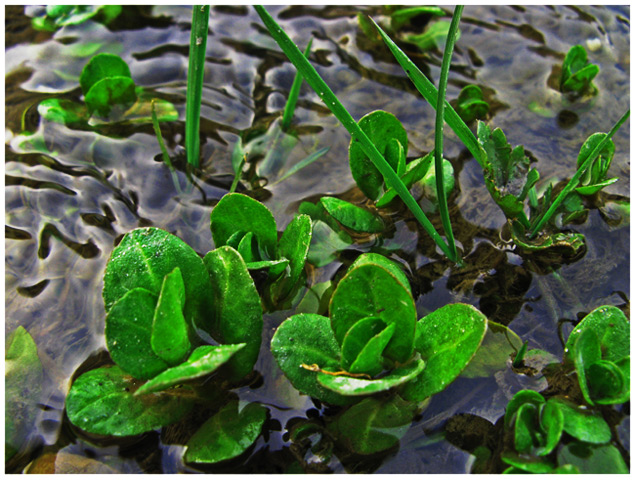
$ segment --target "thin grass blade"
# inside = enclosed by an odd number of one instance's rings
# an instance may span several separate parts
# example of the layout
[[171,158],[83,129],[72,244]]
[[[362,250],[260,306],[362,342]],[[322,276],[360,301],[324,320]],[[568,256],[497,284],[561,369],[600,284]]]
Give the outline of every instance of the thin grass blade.
[[[370,19],[375,25],[383,39],[394,56],[405,71],[417,89],[432,107],[436,109],[438,92],[434,85],[393,41],[389,37],[376,22]],[[476,137],[447,101],[445,101],[444,119],[449,126],[455,133],[477,161],[483,167],[482,153]]]
[[531,238],[535,236],[542,227],[549,221],[565,198],[570,193],[575,189],[579,182],[580,178],[586,171],[592,162],[599,154],[605,146],[622,125],[628,118],[630,114],[630,110],[627,111],[608,133],[604,139],[596,145],[596,147],[588,156],[565,187],[560,193],[540,220],[534,227],[531,233]]
[[[289,96],[284,109],[281,127],[283,131],[287,131],[291,123],[294,113],[303,79],[302,75],[297,71],[289,93]],[[305,50],[304,54],[305,58],[308,58],[312,44],[314,38],[311,38]]]
[[389,186],[394,188],[409,209],[427,232],[448,258],[454,261],[458,260],[441,237],[436,231],[407,188],[367,136],[360,128],[356,122],[303,54],[266,10],[261,5],[254,5],[255,8],[272,36],[279,45],[288,58],[301,73],[307,82],[352,136],[352,141],[359,142],[364,151],[384,177]]
[[189,59],[186,98],[186,113],[185,144],[188,163],[197,168],[199,164],[200,140],[199,135],[201,102],[207,40],[209,16],[209,5],[202,6],[196,5],[192,7],[193,14],[190,40]]

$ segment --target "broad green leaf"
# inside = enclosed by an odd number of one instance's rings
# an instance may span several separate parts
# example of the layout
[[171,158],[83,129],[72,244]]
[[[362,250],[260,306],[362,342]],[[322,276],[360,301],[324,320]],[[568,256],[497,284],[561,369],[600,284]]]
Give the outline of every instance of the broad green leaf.
[[[377,317],[368,317],[360,320],[351,327],[344,337],[341,349],[341,365],[343,369],[349,371],[349,369],[360,353],[372,338],[387,328],[386,323]],[[376,374],[369,374],[372,376]]]
[[257,403],[251,403],[243,405],[238,401],[232,401],[227,404],[197,430],[187,443],[184,460],[189,463],[216,463],[239,456],[254,443],[260,434],[267,415],[267,408]]
[[245,344],[237,344],[235,345],[221,345],[217,346],[207,345],[196,348],[185,362],[177,366],[167,369],[151,379],[140,387],[134,394],[135,396],[148,394],[164,390],[176,385],[207,375],[213,372],[228,361],[232,356],[245,347]]
[[537,430],[538,424],[537,418],[538,416],[538,410],[536,406],[530,403],[524,403],[518,410],[515,418],[514,429],[514,443],[516,451],[523,454],[531,453],[534,449],[535,445],[535,440],[538,440]]
[[271,279],[275,279],[284,272],[289,264],[289,260],[286,258],[280,258],[276,260],[263,260],[250,262],[246,262],[247,269],[251,271],[263,270],[267,270],[268,276]]
[[340,348],[333,335],[328,318],[313,314],[298,314],[290,317],[279,326],[271,341],[271,351],[280,368],[296,389],[302,393],[306,394],[325,402],[337,405],[345,405],[351,403],[350,399],[329,390],[318,383],[316,377],[317,373],[300,366],[304,364],[308,366],[315,365],[322,369],[337,371],[340,365]]
[[236,249],[243,259],[245,263],[249,263],[261,260],[259,251],[258,250],[258,242],[253,232],[247,232],[242,238],[237,248]]
[[343,231],[335,231],[323,221],[318,220],[313,222],[312,229],[312,237],[307,257],[307,261],[318,268],[325,266],[337,258],[338,252],[347,249],[353,242],[350,236]]
[[140,383],[125,373],[116,366],[95,369],[85,373],[75,380],[66,399],[66,411],[70,421],[76,426],[87,432],[101,435],[124,436],[136,435],[168,425],[177,421],[189,411],[193,404],[191,400],[181,396],[159,394],[153,395],[133,396]]
[[380,317],[387,325],[396,323],[396,330],[384,353],[386,357],[401,363],[405,362],[411,358],[415,333],[416,314],[415,305],[411,294],[389,270],[376,264],[370,263],[357,266],[349,270],[336,288],[330,302],[330,313],[331,325],[337,341],[341,346],[346,333],[359,319],[372,316]]
[[266,252],[270,259],[277,259],[277,229],[275,220],[268,208],[259,202],[245,195],[237,193],[231,193],[224,196],[214,208],[211,214],[211,221],[210,226],[214,243],[217,248],[225,245],[232,234],[238,231],[251,232],[257,237],[260,247]]
[[586,368],[586,375],[590,397],[593,399],[596,404],[609,404],[622,403],[630,398],[624,398],[623,393],[626,389],[625,381],[622,371],[612,362],[605,360],[601,360],[593,363]]
[[510,428],[513,419],[522,405],[527,404],[532,404],[538,407],[545,403],[545,399],[540,393],[530,390],[521,390],[514,395],[507,405],[504,420],[504,425],[506,428]]
[[366,398],[342,412],[328,428],[336,438],[338,442],[344,444],[350,451],[364,455],[368,455],[388,449],[397,443],[406,433],[409,429],[417,408],[416,404],[402,400],[398,395],[392,395],[384,398],[374,397]]
[[374,394],[380,392],[385,391],[406,383],[413,379],[425,369],[425,362],[417,356],[413,361],[393,369],[385,376],[379,379],[374,379],[370,380],[342,375],[331,375],[320,372],[317,376],[318,383],[328,389],[345,396],[357,396]]
[[314,204],[310,202],[301,202],[298,208],[299,213],[308,215],[314,221],[321,221],[327,224],[335,231],[346,241],[350,241],[350,236],[344,232],[335,218],[328,214],[321,201],[320,200]]
[[390,165],[395,165],[395,170],[398,176],[404,175],[406,167],[406,153],[404,148],[401,142],[396,138],[392,138],[389,142],[387,146],[386,153],[386,158]]
[[67,99],[50,98],[44,100],[38,105],[37,110],[41,117],[49,121],[73,127],[86,126],[89,116],[84,105]]
[[107,117],[110,113],[113,106],[118,105],[129,106],[133,104],[137,98],[134,81],[131,78],[122,76],[112,76],[100,80],[93,85],[85,96],[85,102],[89,113],[97,112],[97,114],[103,117]]
[[[398,158],[387,158],[387,148],[393,138],[397,139],[402,145],[405,156],[408,148],[407,133],[399,120],[390,113],[378,110],[370,113],[361,118],[358,125],[376,147],[379,152],[387,161],[393,170],[398,171]],[[377,200],[383,191],[384,179],[382,175],[365,153],[359,143],[352,140],[349,149],[349,158],[351,173],[358,186],[366,196],[372,200]]]
[[585,400],[592,405],[595,405],[588,387],[587,372],[589,366],[601,360],[601,349],[599,340],[597,335],[593,329],[584,329],[578,335],[572,348],[573,356],[573,360],[582,394]]
[[182,311],[185,304],[185,288],[179,267],[175,267],[173,271],[165,276],[154,313],[151,331],[151,345],[153,352],[170,365],[175,365],[182,361],[186,355],[190,352],[191,346],[188,336],[188,328]]
[[537,455],[542,456],[550,454],[558,444],[561,438],[562,433],[564,429],[564,415],[562,410],[553,403],[549,402],[542,406],[539,419],[540,427],[544,436],[543,445],[536,451]]
[[629,470],[619,450],[614,446],[610,444],[606,445],[594,445],[575,441],[562,446],[558,452],[557,459],[559,464],[569,464],[575,466],[583,474],[597,474],[601,475],[614,474],[628,474]]
[[344,226],[356,232],[367,233],[381,233],[384,229],[384,223],[380,217],[367,210],[340,199],[333,197],[323,197],[319,200],[328,213]]
[[478,136],[479,142],[485,153],[484,176],[487,187],[492,197],[504,212],[507,217],[513,219],[523,212],[523,202],[530,188],[538,181],[539,177],[535,169],[530,169],[530,160],[525,154],[523,146],[518,146],[513,149],[506,139],[505,135],[499,127],[493,131],[484,122],[478,121]]
[[203,260],[209,272],[212,280],[213,311],[213,323],[210,330],[212,334],[220,343],[233,344],[245,343],[246,347],[228,362],[234,379],[238,380],[248,374],[252,369],[257,359],[261,344],[261,338],[263,326],[261,301],[255,285],[241,256],[233,248],[225,246],[216,249],[208,253]]
[[[430,23],[422,34],[408,35],[404,36],[404,41],[417,45],[421,50],[426,51],[436,48],[443,51],[443,47],[450,28],[450,22],[443,20],[439,20],[431,24]],[[458,29],[457,34],[457,40],[460,36],[460,32]]]
[[166,369],[171,365],[155,354],[151,345],[151,338],[154,312],[157,301],[157,297],[147,290],[140,288],[134,288],[126,293],[123,297],[114,304],[108,313],[105,322],[105,332],[106,342],[111,358],[122,370],[138,379],[150,379]]
[[417,330],[415,342],[415,349],[427,363],[426,369],[414,380],[404,387],[402,396],[408,400],[421,401],[445,389],[462,371],[469,363],[479,348],[487,330],[487,318],[478,310],[470,305],[458,303],[444,306],[424,317],[417,322]]
[[136,229],[126,234],[117,247],[113,250],[104,274],[103,297],[107,313],[114,303],[128,291],[136,287],[141,287],[159,296],[164,276],[173,271],[175,267],[179,267],[184,281],[186,302],[183,312],[187,325],[205,325],[211,308],[210,297],[210,277],[201,257],[189,246],[179,238],[163,230],[150,227]]
[[564,422],[563,427],[564,431],[573,437],[584,442],[596,444],[602,444],[607,443],[611,440],[612,434],[610,429],[600,412],[583,407],[578,406],[572,402],[565,398],[557,397],[552,397],[548,402],[556,405],[563,412]]
[[599,73],[600,69],[598,65],[593,64],[589,64],[570,76],[563,84],[563,90],[566,92],[570,91],[575,92],[584,92],[589,89],[595,76]]
[[295,313],[313,313],[321,315],[325,315],[328,311],[328,305],[333,289],[333,284],[331,280],[315,284],[308,288],[303,297],[295,308]]
[[396,324],[391,324],[382,331],[370,339],[361,351],[349,369],[350,373],[365,373],[371,376],[375,376],[381,372],[384,364],[383,359],[383,351],[391,339],[394,333]]
[[507,368],[511,356],[521,348],[523,343],[518,335],[513,331],[505,326],[489,320],[488,323],[488,328],[479,349],[466,368],[462,371],[461,376],[469,378],[482,377],[489,377],[495,372]]
[[36,343],[24,327],[19,326],[6,338],[5,361],[5,382],[4,386],[5,408],[5,461],[17,453],[25,443],[35,423],[41,398],[43,375],[43,369],[38,355]]
[[[407,188],[411,188],[414,184],[423,178],[432,168],[434,157],[434,152],[431,152],[425,156],[410,162],[406,165],[405,173],[401,176],[401,180]],[[376,203],[376,208],[382,208],[388,205],[397,195],[396,190],[391,186]]]
[[590,329],[595,332],[599,339],[604,359],[616,362],[627,355],[629,355],[630,349],[630,325],[625,315],[621,310],[614,306],[605,305],[595,309],[587,315],[578,324],[569,336],[564,349],[565,358],[572,361],[575,354],[573,347],[583,330]]
[[515,452],[506,452],[502,454],[501,458],[504,462],[517,468],[523,472],[541,474],[552,473],[553,469],[555,468],[553,463],[545,457],[522,456]]
[[246,234],[245,232],[241,231],[236,231],[227,239],[226,244],[226,245],[231,247],[238,251],[240,242]]
[[349,268],[349,270],[365,264],[374,264],[382,267],[389,271],[410,293],[411,290],[411,286],[409,281],[401,266],[396,262],[389,259],[386,256],[376,253],[369,252],[359,255]]
[[484,97],[480,87],[476,85],[471,84],[462,88],[457,100],[457,111],[461,118],[467,123],[479,118],[484,118],[489,111],[489,104],[484,99]]
[[108,53],[100,53],[92,58],[84,67],[81,73],[79,82],[84,95],[87,95],[91,88],[98,82],[103,79],[110,77],[126,77],[131,78],[130,70],[125,61],[116,55]]
[[311,217],[301,214],[296,216],[287,226],[280,238],[278,245],[280,256],[289,259],[289,270],[287,274],[283,276],[272,286],[273,297],[274,303],[284,299],[297,290],[305,269],[305,265],[310,246],[312,235],[312,226]]

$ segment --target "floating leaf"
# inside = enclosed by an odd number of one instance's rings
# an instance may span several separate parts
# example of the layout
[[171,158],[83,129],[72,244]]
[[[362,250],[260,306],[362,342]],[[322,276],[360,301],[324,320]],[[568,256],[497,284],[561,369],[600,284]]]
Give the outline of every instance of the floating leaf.
[[408,361],[412,356],[415,333],[416,312],[415,305],[410,292],[402,285],[398,279],[385,268],[376,264],[369,263],[357,266],[349,270],[336,288],[330,302],[330,315],[332,328],[338,343],[342,345],[345,334],[359,319],[373,316],[381,318],[387,325],[396,323],[396,330],[384,353],[386,357],[401,363]]
[[[398,158],[393,158],[394,163],[391,163],[391,158],[387,158],[387,148],[393,137],[401,143],[405,156],[408,148],[407,133],[399,120],[390,113],[378,110],[365,115],[358,123],[359,126],[389,163],[392,168],[397,171],[398,164]],[[384,183],[383,176],[366,155],[358,142],[352,141],[349,148],[349,160],[352,175],[358,186],[366,196],[372,200],[377,200],[381,194]]]
[[563,427],[564,431],[573,437],[584,442],[598,444],[608,443],[611,439],[612,435],[611,431],[600,412],[583,407],[578,406],[565,398],[553,397],[547,402],[556,404],[562,410],[564,419],[564,423]]
[[191,400],[180,396],[159,394],[139,396],[133,395],[140,383],[124,373],[119,367],[114,366],[95,369],[85,373],[75,380],[66,399],[66,411],[70,421],[76,426],[87,432],[101,435],[124,436],[137,435],[176,422],[190,410],[193,404]]
[[252,369],[257,359],[261,344],[261,338],[263,325],[261,301],[255,285],[241,256],[233,248],[225,246],[216,249],[208,253],[204,258],[204,262],[213,280],[212,284],[213,306],[213,323],[210,328],[214,337],[222,343],[231,344],[246,343],[245,348],[231,359],[229,363],[234,379],[238,380],[248,374]]
[[477,309],[469,305],[458,303],[444,306],[424,317],[417,322],[417,333],[415,341],[415,350],[420,353],[427,363],[426,369],[414,380],[406,385],[402,393],[404,399],[416,401],[421,401],[445,389],[463,370],[473,357],[479,348],[487,330],[487,318]]
[[340,443],[344,444],[349,450],[364,455],[368,455],[388,449],[395,445],[407,432],[417,409],[415,404],[402,400],[397,394],[385,398],[369,397],[354,405],[343,412],[329,425],[329,429]]
[[328,318],[313,314],[298,314],[290,317],[279,326],[271,341],[271,351],[279,366],[285,375],[297,390],[325,402],[337,405],[345,405],[351,403],[350,399],[324,388],[316,379],[317,373],[302,367],[301,365],[317,365],[321,368],[335,371],[339,370],[340,358],[340,348],[333,335]]
[[236,232],[242,231],[246,233],[251,232],[257,237],[260,247],[266,252],[270,259],[279,258],[276,254],[278,237],[275,219],[269,209],[259,202],[245,195],[237,193],[231,193],[224,196],[212,210],[210,226],[214,242],[217,248],[226,245],[228,239]]
[[136,229],[126,234],[118,245],[113,251],[106,267],[104,278],[103,297],[107,313],[114,303],[130,290],[136,287],[141,287],[158,296],[165,276],[173,271],[175,267],[179,267],[184,281],[186,302],[183,312],[188,325],[198,324],[205,325],[211,309],[210,298],[210,277],[201,257],[189,246],[179,238],[163,230],[151,227]]
[[384,229],[384,223],[380,217],[364,209],[343,200],[333,197],[322,197],[320,201],[328,213],[333,217],[341,224],[345,227],[357,232],[366,233],[381,233]]
[[186,355],[190,352],[191,346],[188,336],[188,329],[182,311],[185,304],[185,288],[180,270],[177,266],[171,273],[165,276],[155,310],[151,330],[151,345],[153,352],[170,365],[175,365],[182,361]]
[[187,361],[175,367],[169,368],[148,381],[139,388],[134,394],[135,396],[148,394],[164,390],[171,387],[202,376],[208,375],[216,370],[240,350],[245,347],[245,344],[238,344],[234,345],[224,345],[214,346],[208,345],[199,347],[194,350]]
[[570,464],[577,468],[581,474],[597,474],[601,475],[614,474],[628,474],[629,470],[619,450],[614,446],[610,444],[606,445],[594,445],[575,441],[561,447],[557,455],[559,464]]
[[34,425],[39,409],[38,405],[41,400],[43,369],[38,355],[36,343],[24,327],[19,326],[6,338],[5,363],[5,382],[4,386],[5,408],[5,461],[17,453],[27,440],[28,436]]
[[108,53],[100,53],[92,58],[84,67],[81,73],[79,82],[84,95],[87,95],[92,87],[100,81],[110,77],[124,77],[131,78],[130,70],[125,61],[116,55]]
[[107,117],[110,113],[113,106],[118,105],[129,106],[133,104],[137,98],[134,81],[131,78],[122,76],[112,76],[98,81],[93,85],[85,96],[85,102],[89,113],[97,112],[101,117]]
[[289,259],[289,272],[284,276],[280,277],[272,287],[273,299],[275,303],[286,298],[296,291],[303,276],[306,261],[310,246],[312,235],[312,230],[311,217],[301,214],[295,217],[287,226],[280,238],[278,245],[280,256]]
[[405,365],[393,369],[384,377],[370,380],[342,375],[331,375],[320,372],[317,376],[318,383],[328,389],[346,396],[353,396],[368,395],[384,391],[406,383],[413,379],[425,369],[425,362],[417,356],[414,360]]
[[257,403],[250,403],[242,406],[238,401],[232,401],[226,405],[200,427],[190,439],[187,444],[184,459],[187,463],[215,463],[234,458],[241,454],[253,444],[260,434],[267,415],[267,408]]

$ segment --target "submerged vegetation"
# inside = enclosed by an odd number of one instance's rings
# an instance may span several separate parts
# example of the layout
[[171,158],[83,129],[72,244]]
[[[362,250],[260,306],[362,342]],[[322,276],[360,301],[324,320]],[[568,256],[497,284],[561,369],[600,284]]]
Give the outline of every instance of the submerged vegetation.
[[[414,140],[396,114],[376,108],[355,120],[312,63],[313,38],[302,52],[264,6],[254,6],[263,26],[297,70],[279,120],[240,132],[227,163],[232,171],[210,210],[204,202],[212,243],[203,256],[172,232],[146,224],[120,235],[103,272],[104,339],[108,355],[74,373],[63,407],[76,435],[96,444],[121,441],[161,429],[161,445],[178,446],[179,461],[193,468],[230,468],[245,460],[270,430],[283,431],[291,453],[285,473],[328,472],[336,457],[351,471],[361,471],[409,437],[413,423],[425,417],[432,398],[462,381],[544,376],[549,387],[510,382],[505,406],[495,425],[474,415],[464,426],[451,417],[442,430],[407,441],[426,444],[439,435],[471,456],[475,473],[628,473],[629,455],[617,437],[618,410],[630,400],[630,321],[618,307],[604,304],[581,317],[563,345],[562,360],[540,347],[528,350],[529,341],[456,294],[427,303],[413,267],[400,260],[394,234],[398,222],[414,219],[408,235],[430,238],[437,250],[427,268],[452,271],[449,283],[473,276],[474,250],[461,241],[451,202],[459,187],[453,162],[444,156],[444,124],[448,124],[482,174],[483,189],[504,214],[495,255],[513,253],[536,270],[543,269],[559,280],[559,267],[582,257],[587,247],[585,235],[571,228],[602,202],[603,189],[626,178],[608,177],[616,147],[612,138],[630,116],[628,109],[609,132],[592,133],[582,144],[568,181],[544,180],[534,165],[537,159],[520,144],[513,148],[494,118],[496,103],[477,83],[465,84],[454,102],[445,100],[454,48],[460,37],[461,6],[456,7],[449,23],[440,7],[385,8],[381,20],[357,14],[361,34],[390,61],[396,61],[415,88],[435,110],[434,150],[409,156]],[[77,98],[45,98],[36,108],[43,121],[99,134],[111,125],[139,125],[154,135],[177,191],[183,192],[178,173],[182,169],[191,183],[201,176],[201,108],[204,103],[209,6],[193,6],[184,115],[180,127],[185,151],[171,155],[161,133],[181,118],[176,104],[149,88],[137,86],[125,61],[113,53],[98,53],[86,62],[78,81],[81,92]],[[322,158],[333,146],[319,145],[292,166],[286,160],[300,143],[295,114],[302,85],[307,83],[351,136],[348,151],[336,153],[347,162],[356,187],[354,196],[326,194],[294,204],[291,220],[282,229],[265,203],[264,186],[273,187]],[[6,460],[33,448],[23,432],[34,423],[43,369],[34,339],[20,326],[6,341]],[[599,94],[592,82],[600,68],[588,62],[586,50],[578,44],[565,55],[558,89],[572,102]],[[96,17],[109,24],[121,13],[113,7],[48,7],[32,19],[35,27],[50,31]],[[284,390],[290,404],[311,396],[312,412],[281,425],[271,412],[291,409],[256,393],[259,387]],[[437,88],[405,51],[406,47],[442,53]],[[25,130],[13,142],[45,154],[52,153],[39,134]],[[472,427],[484,420],[488,433],[475,442]],[[271,358],[275,372],[258,372],[262,358]],[[323,267],[331,268],[327,280],[315,280]],[[413,22],[425,20],[422,33],[413,33]],[[349,258],[335,262],[346,249]]]

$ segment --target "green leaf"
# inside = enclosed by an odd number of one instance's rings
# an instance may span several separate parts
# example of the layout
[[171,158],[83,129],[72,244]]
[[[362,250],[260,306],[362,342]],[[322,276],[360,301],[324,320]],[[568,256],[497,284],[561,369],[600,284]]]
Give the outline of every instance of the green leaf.
[[522,456],[514,452],[506,452],[502,454],[501,458],[504,462],[517,468],[525,472],[538,474],[553,473],[554,465],[551,461],[543,457],[530,457]]
[[461,376],[469,378],[484,377],[489,377],[497,371],[507,368],[511,356],[521,348],[523,343],[518,335],[513,331],[505,326],[489,320],[487,330],[483,340],[477,352],[466,368],[462,371]]
[[614,445],[593,445],[575,441],[561,447],[557,455],[558,464],[569,464],[577,467],[582,474],[598,474],[602,475],[613,474],[628,474],[629,470],[619,450]]
[[598,337],[594,330],[590,329],[584,329],[577,337],[572,350],[574,356],[573,359],[576,370],[580,388],[585,400],[592,405],[594,405],[588,386],[587,373],[589,366],[601,360],[601,349]]
[[413,7],[401,8],[391,13],[391,28],[394,30],[399,30],[402,26],[410,21],[414,17],[420,15],[442,16],[446,14],[439,6],[414,6]]
[[513,241],[520,250],[525,253],[539,253],[547,256],[553,253],[558,256],[563,256],[571,258],[577,257],[585,248],[585,239],[584,235],[577,233],[558,232],[550,234],[543,234],[531,240],[526,235],[526,230],[516,221],[512,222],[511,236]]
[[138,379],[149,379],[167,369],[170,365],[155,353],[151,345],[151,338],[154,313],[157,302],[157,297],[147,290],[140,288],[134,288],[128,292],[112,306],[107,315],[105,323],[105,329],[106,343],[112,359],[122,370]]
[[41,117],[49,121],[73,127],[86,126],[88,119],[88,114],[84,105],[67,99],[50,98],[44,100],[38,105],[37,110]]
[[289,264],[289,260],[286,258],[280,258],[276,260],[263,260],[250,262],[246,262],[247,270],[254,271],[267,270],[268,277],[271,279],[275,279],[284,272]]
[[412,356],[415,333],[416,313],[414,301],[410,293],[390,271],[383,267],[372,263],[357,266],[349,270],[336,288],[330,302],[330,311],[331,325],[337,341],[341,346],[346,333],[359,319],[372,316],[379,317],[388,325],[396,323],[396,330],[384,353],[386,357],[401,363],[405,362]]
[[404,399],[416,401],[421,401],[445,389],[462,371],[469,363],[479,348],[487,330],[487,318],[477,309],[469,305],[458,303],[444,306],[424,317],[417,322],[417,330],[415,342],[415,349],[427,363],[427,368],[414,380],[405,387],[402,393]]
[[605,305],[595,309],[583,318],[571,333],[565,345],[564,354],[566,360],[573,361],[576,354],[573,348],[575,343],[583,331],[589,329],[595,332],[599,340],[604,359],[616,362],[630,354],[630,325],[625,315],[621,310],[614,306]]
[[186,355],[190,352],[191,346],[188,336],[188,330],[182,310],[185,304],[185,288],[180,270],[177,266],[171,273],[165,276],[154,313],[151,331],[151,345],[153,352],[170,365],[175,365],[182,361]]
[[118,105],[129,106],[133,104],[137,98],[134,81],[131,78],[122,76],[112,76],[98,81],[93,85],[85,96],[85,102],[89,113],[97,112],[97,114],[103,117],[107,117],[110,113],[113,106]]
[[621,370],[612,362],[605,360],[601,360],[593,363],[586,368],[586,375],[590,396],[596,404],[607,404],[622,403],[630,398],[623,398],[623,393],[626,389],[625,381]]
[[245,347],[244,343],[241,344],[212,346],[210,345],[201,346],[195,349],[186,362],[166,370],[151,379],[140,387],[134,394],[135,396],[148,394],[164,390],[176,385],[207,375],[213,372],[232,358],[232,356]]
[[289,259],[289,270],[287,274],[281,277],[272,285],[273,299],[275,303],[292,295],[298,288],[303,275],[312,237],[312,229],[311,218],[307,215],[301,214],[296,216],[287,226],[280,238],[278,245],[280,256]]
[[596,444],[601,444],[608,443],[612,437],[611,431],[600,412],[583,407],[578,406],[565,398],[557,397],[551,397],[548,402],[556,405],[563,412],[564,422],[563,427],[564,431],[573,437],[584,442]]
[[391,324],[382,331],[370,339],[361,351],[349,369],[350,373],[365,373],[371,376],[375,376],[381,372],[383,368],[383,352],[386,346],[393,336],[395,329],[395,324]]
[[381,233],[384,229],[384,223],[380,217],[364,209],[343,200],[333,197],[322,197],[320,201],[326,211],[345,227],[357,232],[366,233]]
[[140,383],[127,375],[117,366],[95,369],[83,374],[74,382],[66,399],[66,411],[70,421],[76,426],[87,432],[101,435],[124,436],[136,435],[168,425],[177,421],[190,410],[193,404],[191,400],[180,396],[159,394],[155,395],[133,396]]
[[560,83],[560,90],[563,92],[574,92],[579,94],[583,93],[591,87],[593,78],[599,73],[599,66],[588,63],[587,53],[584,47],[580,45],[576,45],[571,47],[563,62]]
[[[608,140],[594,159],[580,180],[580,185],[585,186],[593,186],[598,184],[604,182],[615,152],[615,145],[612,140]],[[577,160],[577,169],[581,167],[596,148],[608,135],[604,133],[594,133],[587,138],[580,150]]]
[[382,378],[370,380],[341,375],[330,375],[325,373],[319,372],[317,376],[318,383],[328,389],[345,396],[357,396],[374,394],[380,392],[385,391],[406,383],[413,379],[425,369],[425,363],[421,358],[417,357],[407,364],[395,368]]
[[[431,152],[425,156],[410,162],[406,165],[405,173],[401,176],[401,180],[407,188],[411,188],[415,183],[423,178],[430,171],[433,164],[434,156],[434,152]],[[376,203],[376,208],[382,208],[388,205],[397,195],[396,190],[391,186]]]
[[261,301],[255,285],[241,256],[233,248],[225,246],[216,249],[210,252],[205,256],[204,261],[212,279],[213,315],[213,322],[210,328],[212,334],[219,342],[227,344],[246,344],[245,348],[231,359],[229,363],[233,378],[237,380],[248,374],[252,369],[257,359],[261,344],[261,338],[263,326]]
[[[393,138],[401,143],[406,156],[408,145],[407,133],[399,120],[393,114],[379,110],[367,114],[359,120],[358,125],[376,147],[380,154],[385,157],[391,168],[397,172],[399,159],[387,157],[387,149]],[[385,180],[383,176],[364,152],[358,141],[352,140],[349,149],[349,161],[352,175],[358,186],[366,196],[372,200],[377,200],[381,194]]]
[[[343,341],[341,351],[341,365],[343,369],[348,371],[359,355],[371,339],[387,328],[386,323],[379,318],[375,317],[368,317],[360,320],[353,325],[346,334]],[[380,350],[378,358],[381,359],[381,352]],[[374,376],[377,372],[369,375]],[[354,373],[361,373],[359,372],[351,372]]]
[[369,252],[369,253],[360,254],[347,270],[351,270],[359,266],[367,264],[374,264],[384,268],[390,272],[410,293],[411,289],[411,285],[403,269],[399,265],[398,263],[389,259],[383,255]]
[[325,402],[337,405],[345,405],[351,403],[350,399],[329,390],[318,383],[316,377],[317,373],[302,367],[302,364],[310,366],[316,364],[319,368],[337,371],[340,363],[340,348],[333,335],[328,318],[313,314],[297,314],[286,319],[277,329],[271,341],[271,351],[279,366],[285,375],[297,390]]
[[243,405],[238,401],[232,401],[227,404],[197,430],[187,443],[184,460],[189,463],[215,463],[237,457],[250,447],[256,440],[260,434],[267,415],[267,408],[257,403],[251,403]]
[[180,268],[185,288],[185,306],[183,312],[187,325],[206,325],[211,308],[210,297],[210,277],[201,257],[189,246],[179,238],[163,230],[151,227],[136,229],[126,234],[112,253],[105,270],[104,278],[103,297],[107,313],[114,303],[130,290],[136,287],[141,287],[159,296],[164,277],[178,267]]
[[386,156],[387,160],[390,165],[395,165],[395,170],[398,176],[404,175],[406,167],[406,152],[402,144],[397,138],[392,138],[389,142],[386,149]]
[[232,234],[239,231],[252,232],[257,238],[260,246],[272,260],[278,258],[277,251],[277,243],[278,239],[275,219],[269,209],[258,201],[240,193],[231,193],[224,196],[214,208],[211,214],[211,228],[213,240],[217,248],[225,245]]
[[344,411],[329,425],[329,429],[339,442],[345,445],[348,450],[364,455],[368,455],[388,449],[395,445],[406,433],[409,429],[417,408],[414,403],[404,401],[397,394],[384,398],[372,397],[366,398]]
[[530,403],[524,403],[517,411],[514,426],[514,443],[516,451],[523,454],[531,453],[535,444],[535,439],[537,439],[537,424],[538,410],[536,406]]
[[34,426],[39,410],[39,404],[41,400],[43,373],[43,368],[38,355],[36,343],[24,327],[19,326],[6,338],[5,361],[5,382],[4,386],[5,408],[5,461],[21,450]]
[[489,104],[484,99],[480,86],[470,84],[462,88],[457,100],[457,111],[461,118],[467,123],[479,118],[483,118],[489,113]]
[[564,427],[564,415],[562,410],[557,406],[554,403],[548,402],[541,409],[539,422],[542,433],[543,434],[542,445],[536,453],[540,456],[544,456],[550,454],[559,443]]
[[545,403],[545,399],[540,393],[530,390],[522,390],[517,392],[509,402],[506,408],[504,419],[504,425],[506,428],[510,428],[513,419],[522,405],[529,403],[539,407]]
[[478,136],[479,142],[485,153],[484,177],[491,196],[504,212],[507,217],[513,219],[520,215],[523,211],[523,202],[530,188],[538,181],[539,177],[535,169],[530,170],[530,160],[525,154],[523,146],[518,146],[513,149],[506,139],[505,135],[499,127],[493,131],[484,123],[479,120],[478,125]]
[[350,236],[343,231],[335,231],[323,221],[318,220],[313,222],[312,229],[312,237],[307,258],[308,262],[319,268],[324,266],[336,259],[338,252],[347,249],[353,242]]
[[236,249],[243,259],[245,263],[248,263],[256,261],[260,261],[260,255],[258,247],[258,241],[253,232],[247,232],[242,238],[237,248]]
[[[438,204],[436,184],[436,174],[434,168],[429,168],[426,173],[418,183],[423,187],[425,196],[434,202]],[[454,169],[450,161],[446,159],[442,159],[443,179],[443,186],[446,198],[452,191],[455,184]]]
[[92,87],[101,80],[111,77],[124,77],[131,78],[130,70],[125,61],[116,55],[108,53],[100,53],[92,58],[84,67],[81,73],[79,82],[84,95],[87,95]]
[[[404,37],[404,41],[417,45],[421,50],[426,51],[436,48],[442,50],[450,28],[450,22],[443,20],[436,21],[436,22],[429,24],[422,34],[411,35],[407,35]],[[460,36],[460,33],[458,29],[457,36],[458,40]]]

